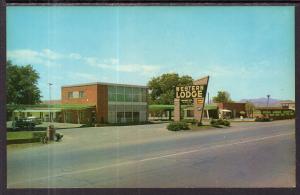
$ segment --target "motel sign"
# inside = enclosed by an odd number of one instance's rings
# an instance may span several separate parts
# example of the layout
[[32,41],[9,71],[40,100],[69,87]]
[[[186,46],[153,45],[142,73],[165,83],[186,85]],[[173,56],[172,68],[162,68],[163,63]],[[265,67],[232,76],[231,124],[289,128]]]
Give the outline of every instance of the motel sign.
[[207,85],[191,85],[187,86],[177,86],[176,89],[176,98],[179,99],[183,100],[188,99],[196,98],[203,99],[203,95],[204,97],[206,93],[206,89]]
[[194,119],[201,123],[204,108],[205,100],[206,93],[209,79],[209,76],[193,81],[193,85],[180,86],[176,86],[175,88],[174,109],[174,121],[180,121],[181,119],[181,103],[189,101],[192,102],[194,109]]

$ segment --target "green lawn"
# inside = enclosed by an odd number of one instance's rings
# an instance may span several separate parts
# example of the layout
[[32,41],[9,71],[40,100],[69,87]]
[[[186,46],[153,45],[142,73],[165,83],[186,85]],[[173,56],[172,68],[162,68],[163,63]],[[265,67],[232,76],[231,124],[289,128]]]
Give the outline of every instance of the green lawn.
[[[11,140],[24,139],[30,139],[34,138],[33,133],[33,131],[18,131],[16,132],[7,132],[7,140]],[[36,130],[35,132],[37,132]]]

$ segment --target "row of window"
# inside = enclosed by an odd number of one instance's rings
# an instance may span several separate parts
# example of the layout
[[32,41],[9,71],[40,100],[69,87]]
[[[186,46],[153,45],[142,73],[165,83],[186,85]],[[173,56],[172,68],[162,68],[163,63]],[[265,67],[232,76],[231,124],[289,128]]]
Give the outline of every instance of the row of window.
[[108,100],[112,102],[146,102],[147,100],[146,94],[108,94]]
[[83,91],[74,91],[72,92],[68,92],[68,99],[69,99],[84,98],[85,96],[85,92]]
[[108,94],[116,94],[131,95],[131,94],[140,95],[144,94],[145,95],[147,94],[147,90],[146,88],[132,87],[115,86],[108,86]]
[[147,113],[142,111],[140,112],[123,112],[117,111],[119,112],[108,112],[108,122],[111,123],[121,123],[136,122],[140,122],[148,120],[147,119],[146,114]]

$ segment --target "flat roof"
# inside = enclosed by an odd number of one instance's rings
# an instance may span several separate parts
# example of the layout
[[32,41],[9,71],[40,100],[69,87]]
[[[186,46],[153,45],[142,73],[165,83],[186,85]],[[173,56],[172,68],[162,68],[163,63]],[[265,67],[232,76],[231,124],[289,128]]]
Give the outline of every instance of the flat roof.
[[114,83],[98,82],[95,82],[91,83],[84,83],[78,84],[66,85],[62,86],[62,88],[69,87],[77,87],[81,86],[96,85],[103,85],[118,86],[134,87],[145,88],[149,88],[146,86],[141,85],[127,84]]
[[257,107],[254,109],[259,110],[291,110],[289,108],[275,107]]

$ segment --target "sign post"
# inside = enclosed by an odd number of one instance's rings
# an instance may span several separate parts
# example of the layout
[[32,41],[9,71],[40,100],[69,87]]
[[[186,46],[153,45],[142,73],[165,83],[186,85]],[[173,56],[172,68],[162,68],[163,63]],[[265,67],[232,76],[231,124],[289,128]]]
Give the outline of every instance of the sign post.
[[194,81],[193,85],[181,86],[176,86],[174,104],[174,121],[180,121],[180,107],[181,101],[193,100],[194,110],[194,118],[199,122],[201,122],[204,109],[205,99],[209,78],[209,76],[202,78],[195,81]]
[[194,84],[200,85],[204,85],[205,86],[205,90],[203,92],[202,96],[202,101],[195,100],[197,101],[195,102],[194,100],[194,117],[197,121],[201,123],[202,121],[204,110],[206,96],[209,79],[209,76],[206,77],[202,78],[203,79],[199,79],[195,81],[194,80]]

